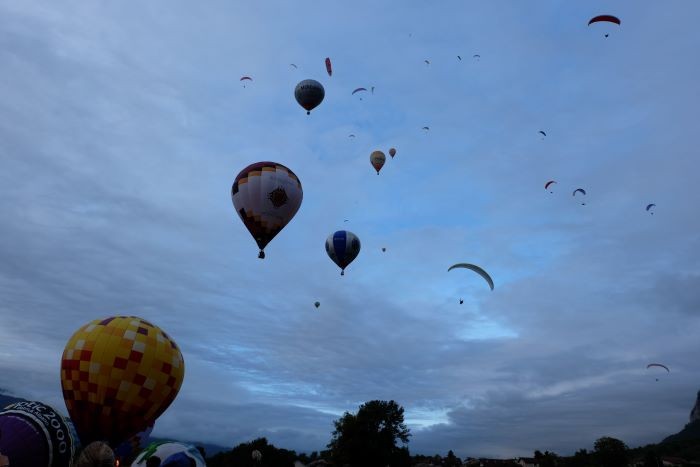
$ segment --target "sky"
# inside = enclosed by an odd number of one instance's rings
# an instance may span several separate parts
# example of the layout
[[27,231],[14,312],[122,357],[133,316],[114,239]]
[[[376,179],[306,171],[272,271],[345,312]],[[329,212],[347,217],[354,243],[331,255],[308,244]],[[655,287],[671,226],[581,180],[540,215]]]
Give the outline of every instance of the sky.
[[[495,457],[528,456],[536,449],[568,455],[610,435],[632,446],[656,442],[684,427],[700,386],[700,289],[699,142],[700,3],[693,1],[424,1],[235,1],[67,2],[5,0],[0,7],[0,385],[14,395],[51,403],[65,412],[59,376],[61,352],[73,332],[90,320],[124,314],[142,317],[162,328],[180,345],[186,364],[185,378],[178,397],[157,423],[153,434],[231,446],[263,436],[277,446],[307,452],[326,448],[336,419],[369,400],[396,400],[405,410],[412,453]],[[232,206],[229,188],[241,168],[265,159],[283,163],[298,175],[305,195],[299,212],[267,248],[264,261]],[[325,238],[343,228],[359,236],[363,248],[344,276],[325,253]],[[307,77],[322,82],[327,96],[309,117],[293,98],[294,85]],[[456,262],[478,263],[494,277],[494,291],[473,271],[446,269]],[[368,161],[370,152],[397,148],[378,177]],[[623,24],[586,24],[597,14],[616,14]],[[646,370],[651,361],[667,364],[672,372]],[[360,86],[375,87],[374,94],[350,95]],[[333,77],[324,72],[327,55],[333,61]],[[571,192],[585,188],[585,206]],[[556,179],[550,194],[543,185]]]

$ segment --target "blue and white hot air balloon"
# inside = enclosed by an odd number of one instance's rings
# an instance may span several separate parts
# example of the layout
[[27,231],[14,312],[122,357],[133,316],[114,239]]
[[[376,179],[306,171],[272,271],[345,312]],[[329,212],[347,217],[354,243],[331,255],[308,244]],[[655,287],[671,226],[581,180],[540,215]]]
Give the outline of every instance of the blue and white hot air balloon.
[[342,230],[334,233],[327,238],[325,245],[326,251],[328,255],[341,269],[341,275],[344,275],[344,270],[358,255],[361,248],[361,244],[359,238],[351,232]]

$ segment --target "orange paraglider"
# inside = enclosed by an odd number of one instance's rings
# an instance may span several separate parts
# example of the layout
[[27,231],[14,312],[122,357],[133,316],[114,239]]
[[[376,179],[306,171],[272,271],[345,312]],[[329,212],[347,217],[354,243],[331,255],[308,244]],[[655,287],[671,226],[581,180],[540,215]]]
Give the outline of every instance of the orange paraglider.
[[76,331],[66,344],[61,361],[61,384],[64,398],[68,412],[84,445],[97,440],[105,441],[114,447],[131,436],[146,429],[164,412],[176,397],[184,378],[184,359],[177,345],[163,330],[143,319],[132,316],[114,316],[89,322]]

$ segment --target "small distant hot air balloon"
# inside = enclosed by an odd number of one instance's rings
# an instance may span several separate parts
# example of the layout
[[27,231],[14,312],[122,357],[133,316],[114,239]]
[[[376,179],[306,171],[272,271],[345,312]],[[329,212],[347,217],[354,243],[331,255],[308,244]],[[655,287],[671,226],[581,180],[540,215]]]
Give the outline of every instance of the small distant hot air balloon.
[[316,301],[314,304],[315,307],[318,308],[320,307],[320,302]]
[[382,247],[382,252],[386,252],[386,248],[384,247]]
[[396,154],[396,149],[392,147],[392,148],[389,149],[389,155],[393,158]]
[[464,300],[460,298],[459,300],[459,304],[462,305],[464,302]]
[[66,406],[82,442],[105,441],[114,446],[148,427],[167,409],[178,393],[184,377],[184,360],[177,344],[163,330],[143,319],[132,316],[115,316],[89,322],[76,331],[66,343],[61,362],[61,385]]
[[374,167],[378,175],[386,160],[383,151],[373,151],[370,156],[370,161],[372,166]]
[[78,437],[71,422],[52,407],[40,402],[30,401],[23,401],[9,405],[0,411],[0,459],[4,456],[9,461],[6,465],[22,467],[71,467],[81,446]]
[[237,213],[252,236],[260,249],[259,258],[265,258],[264,248],[292,219],[300,207],[303,196],[302,186],[297,176],[289,169],[281,164],[273,162],[259,162],[249,165],[240,172],[232,185],[231,194],[232,201]]
[[326,70],[330,78],[331,75],[332,77],[332,66],[331,61],[329,57],[325,58],[325,64]]
[[295,88],[294,94],[297,101],[303,108],[307,110],[307,115],[322,102],[325,96],[325,90],[319,82],[311,79],[307,79],[298,83]]
[[361,244],[359,238],[351,232],[347,231],[337,231],[329,236],[325,244],[326,251],[328,255],[341,269],[341,276],[344,275],[344,270],[358,255],[361,248]]

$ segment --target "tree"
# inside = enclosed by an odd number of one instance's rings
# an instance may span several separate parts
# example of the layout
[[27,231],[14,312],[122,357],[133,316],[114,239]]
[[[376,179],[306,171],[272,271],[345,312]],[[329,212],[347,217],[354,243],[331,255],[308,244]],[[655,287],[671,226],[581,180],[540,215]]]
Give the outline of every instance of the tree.
[[394,467],[401,465],[409,456],[407,448],[397,448],[397,440],[405,444],[409,441],[410,431],[404,423],[404,409],[394,401],[384,401],[374,400],[360,406],[357,414],[346,413],[338,420],[334,422],[335,429],[328,445],[332,453],[332,459],[338,465],[344,465],[374,467],[383,467],[390,463]]
[[449,450],[447,456],[443,465],[447,467],[461,467],[462,463],[462,461],[457,457],[455,455],[452,450]]
[[628,448],[623,441],[610,437],[600,437],[594,444],[595,455],[599,464],[603,467],[618,467],[627,465],[629,455]]

